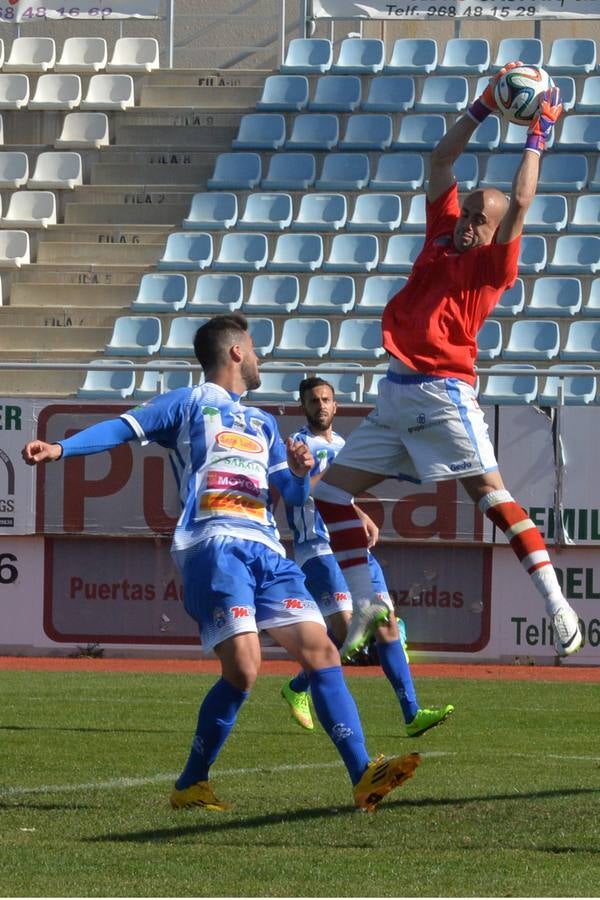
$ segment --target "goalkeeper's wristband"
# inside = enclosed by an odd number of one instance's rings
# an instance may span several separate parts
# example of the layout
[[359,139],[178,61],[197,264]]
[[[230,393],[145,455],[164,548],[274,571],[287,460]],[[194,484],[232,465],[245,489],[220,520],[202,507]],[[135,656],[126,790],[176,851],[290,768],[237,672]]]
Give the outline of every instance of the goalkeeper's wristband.
[[545,140],[543,136],[539,134],[532,133],[528,135],[526,140],[525,149],[531,150],[541,156],[542,151],[545,149]]
[[471,119],[479,124],[483,122],[492,111],[492,110],[478,98],[467,108],[467,113]]

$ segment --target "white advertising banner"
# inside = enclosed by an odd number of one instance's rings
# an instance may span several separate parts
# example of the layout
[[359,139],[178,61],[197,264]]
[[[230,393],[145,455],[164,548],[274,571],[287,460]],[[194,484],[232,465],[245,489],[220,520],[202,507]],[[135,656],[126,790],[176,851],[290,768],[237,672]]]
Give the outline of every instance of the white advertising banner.
[[5,399],[0,398],[0,535],[11,535],[31,533],[34,531],[33,500],[35,479],[33,470],[24,464],[21,457],[22,446],[32,437],[34,410],[33,402],[16,398]]
[[29,0],[0,0],[0,23],[8,24],[49,19],[81,19],[106,20],[128,18],[159,18],[160,0],[47,0],[40,2]]
[[0,644],[4,646],[19,647],[39,646],[44,643],[42,625],[41,604],[44,576],[44,538],[18,537],[0,537],[0,593],[1,615]]
[[598,0],[312,0],[312,17],[317,18],[334,18],[338,19],[361,18],[392,20],[447,18],[494,18],[506,21],[522,21],[546,18],[571,18],[600,17]]

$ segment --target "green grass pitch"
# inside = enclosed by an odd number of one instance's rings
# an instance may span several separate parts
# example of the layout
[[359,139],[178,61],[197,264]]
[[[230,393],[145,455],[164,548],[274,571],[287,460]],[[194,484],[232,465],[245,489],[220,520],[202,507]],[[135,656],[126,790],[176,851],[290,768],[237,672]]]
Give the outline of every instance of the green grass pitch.
[[232,812],[172,811],[167,803],[171,783],[186,759],[200,700],[214,676],[21,672],[0,672],[2,741],[0,891],[1,896],[302,896],[306,897],[491,896],[597,896],[600,882],[600,720],[597,685],[421,679],[416,683],[422,706],[453,701],[457,711],[447,724],[416,740],[404,737],[397,701],[384,678],[352,678],[349,682],[361,710],[370,753],[396,754],[419,750],[424,758],[414,778],[389,796],[374,816],[353,812],[350,785],[331,743],[319,728],[312,735],[295,726],[279,694],[281,679],[264,675],[257,685],[212,773],[218,794],[236,805]]

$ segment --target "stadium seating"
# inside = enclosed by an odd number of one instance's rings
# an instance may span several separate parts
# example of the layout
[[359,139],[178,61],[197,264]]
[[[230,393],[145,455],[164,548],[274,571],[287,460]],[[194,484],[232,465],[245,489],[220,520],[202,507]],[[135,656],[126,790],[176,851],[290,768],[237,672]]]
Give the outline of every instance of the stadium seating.
[[147,37],[121,37],[116,40],[111,57],[107,64],[107,72],[150,72],[159,68],[159,44],[157,38]]
[[363,395],[363,402],[370,404],[375,404],[377,400],[379,384],[386,376],[389,364],[386,362],[378,364],[375,368],[380,371],[374,372],[366,383]]
[[323,243],[321,235],[309,233],[290,233],[279,235],[272,257],[267,264],[267,269],[274,271],[307,272],[320,268],[323,261]]
[[517,278],[513,287],[506,289],[501,296],[499,302],[494,308],[493,313],[495,317],[517,316],[523,311],[525,302],[525,288],[523,279]]
[[27,153],[20,151],[0,151],[0,187],[5,188],[19,188],[27,183],[29,175],[29,163]]
[[160,355],[164,357],[194,357],[193,343],[196,332],[209,319],[199,316],[178,316],[171,321],[167,340],[163,342],[160,348]]
[[502,331],[501,324],[497,321],[493,319],[486,319],[478,333],[477,338],[478,351],[477,356],[477,360],[491,360],[499,357],[502,349]]
[[517,37],[513,38],[504,38],[500,40],[495,57],[491,65],[491,71],[496,72],[512,61],[519,60],[525,64],[541,67],[543,64],[543,46],[542,41],[538,38],[532,38]]
[[57,149],[70,148],[98,148],[109,145],[109,125],[106,113],[98,112],[71,112],[66,115],[63,121],[61,131],[54,144]]
[[240,153],[222,153],[217,156],[213,173],[207,181],[208,189],[229,190],[250,190],[258,186],[262,176],[261,157],[256,153],[242,152]]
[[55,64],[55,71],[90,73],[96,73],[106,68],[108,53],[106,40],[102,37],[70,37],[65,39],[60,57]]
[[[441,73],[481,74],[490,68],[490,46],[488,40],[484,38],[452,38],[446,42],[443,56],[436,70]],[[518,60],[521,57],[513,57]]]
[[168,236],[163,255],[157,262],[158,270],[185,270],[204,269],[211,265],[213,258],[213,241],[210,233],[192,232],[175,232]]
[[[520,154],[524,148],[527,137],[527,127],[510,122],[500,143],[501,149],[508,152],[515,151]],[[546,150],[551,150],[555,143],[555,131],[553,130],[546,144]]]
[[223,234],[218,255],[212,263],[214,269],[232,271],[256,271],[264,268],[267,262],[268,254],[268,239],[264,233],[250,233],[232,232]]
[[258,357],[263,358],[271,353],[274,347],[275,333],[274,322],[269,318],[260,318],[256,317],[248,320],[248,331],[252,339],[255,351]]
[[402,224],[402,230],[412,232],[425,233],[426,220],[425,216],[426,200],[425,192],[411,195],[409,208],[406,216]]
[[385,72],[389,74],[393,73],[420,74],[428,74],[436,69],[438,62],[438,52],[436,40],[428,38],[400,38],[395,41],[389,63],[385,67]]
[[266,190],[305,190],[314,184],[316,175],[316,164],[314,155],[310,153],[290,152],[279,152],[271,156],[266,176],[261,180],[261,189]]
[[343,138],[339,142],[339,150],[365,150],[369,151],[384,150],[390,147],[392,139],[392,119],[388,114],[365,113],[356,113],[349,118]]
[[160,318],[153,316],[131,316],[127,315],[117,317],[114,323],[111,338],[105,349],[106,354],[120,356],[151,356],[159,350],[162,338],[162,331]]
[[286,128],[284,116],[280,113],[254,113],[242,116],[239,126],[237,137],[232,141],[233,150],[275,150],[284,146],[286,138]]
[[354,75],[325,75],[318,78],[313,98],[308,103],[308,107],[311,111],[330,112],[352,112],[358,108],[361,100],[361,82],[359,77]]
[[560,352],[560,358],[566,360],[584,360],[588,362],[593,361],[597,364],[600,359],[600,322],[587,320],[581,320],[570,323],[566,341]]
[[394,194],[363,193],[357,196],[353,214],[347,224],[348,231],[395,231],[400,227],[402,216],[402,205],[400,195]]
[[245,230],[266,231],[281,231],[291,226],[293,212],[291,195],[284,193],[268,193],[256,192],[248,195],[243,216],[238,219],[237,228]]
[[19,268],[30,263],[30,239],[27,231],[14,229],[0,230],[0,268]]
[[375,173],[369,182],[369,189],[375,191],[381,190],[388,191],[414,191],[420,189],[424,184],[425,168],[423,155],[415,153],[395,153],[391,152],[380,155]]
[[535,280],[531,298],[526,309],[526,315],[531,316],[550,316],[554,317],[573,316],[580,312],[582,303],[582,288],[580,280],[574,277],[543,277]]
[[232,228],[236,224],[238,211],[236,194],[228,192],[209,192],[193,194],[190,209],[187,217],[183,219],[182,224],[185,229],[199,231],[204,229],[211,230],[224,230]]
[[333,57],[333,48],[330,40],[318,38],[294,38],[289,42],[284,62],[280,65],[280,71],[284,73],[316,74],[326,72],[331,68]]
[[302,300],[299,312],[303,314],[313,315],[325,315],[346,314],[354,308],[355,302],[355,283],[352,276],[345,274],[321,274],[311,276],[307,283],[306,292]]
[[371,319],[344,318],[341,323],[337,340],[330,353],[332,359],[352,359],[373,360],[381,358],[387,354],[382,345],[381,323],[379,318]]
[[317,231],[321,232],[336,231],[344,227],[347,217],[347,201],[345,195],[338,193],[314,193],[302,195],[298,212],[292,224],[292,229],[302,231]]
[[11,227],[32,229],[33,228],[46,228],[57,223],[57,207],[55,194],[49,191],[24,191],[14,191],[10,196],[7,209],[0,222],[3,227]]
[[583,194],[577,197],[572,215],[570,219],[567,223],[567,230],[570,232],[579,233],[596,234],[600,233],[600,195],[596,194]]
[[500,119],[496,116],[489,116],[476,128],[466,146],[466,150],[470,151],[474,150],[480,152],[489,151],[497,149],[500,143],[501,132]]
[[479,165],[478,158],[476,154],[463,153],[456,162],[454,166],[454,173],[458,186],[459,192],[467,192],[476,188],[479,184]]
[[536,367],[530,364],[512,365],[507,368],[522,370],[524,374],[500,374],[507,369],[506,364],[496,364],[490,367],[485,389],[479,391],[478,401],[483,405],[497,404],[508,405],[518,405],[535,403],[538,391],[538,378],[534,373],[526,374]]
[[512,325],[508,341],[501,352],[504,360],[524,360],[535,361],[548,360],[554,358],[558,355],[560,343],[560,336],[558,324],[553,320],[515,320]]
[[568,112],[575,108],[576,104],[576,86],[574,78],[570,76],[558,76],[554,75],[553,80],[560,91],[560,98],[563,105],[563,111]]
[[198,275],[192,297],[188,300],[187,311],[212,314],[234,312],[241,308],[243,300],[243,279],[238,273],[211,273]]
[[320,176],[315,182],[315,188],[319,190],[348,191],[361,190],[368,184],[370,175],[369,158],[365,153],[337,153],[335,154],[327,154],[324,159]]
[[367,95],[361,106],[364,112],[391,113],[406,112],[414,107],[415,99],[415,83],[413,77],[401,75],[382,75],[371,78]]
[[334,389],[337,402],[352,403],[358,403],[362,402],[364,386],[364,375],[360,363],[345,363],[345,365],[352,367],[355,371],[342,373],[338,372],[329,371],[332,366],[336,367],[336,363],[322,363],[319,367],[319,372],[323,378],[329,382]]
[[278,74],[268,76],[265,81],[260,99],[256,105],[256,109],[264,111],[298,111],[306,108],[309,100],[309,85],[307,77],[303,75],[290,75]]
[[559,236],[556,241],[552,258],[547,266],[547,272],[557,274],[573,274],[578,275],[587,273],[592,274],[600,270],[600,236],[596,235],[576,234]]
[[81,78],[76,74],[67,73],[57,74],[52,73],[39,76],[33,96],[28,103],[29,109],[61,110],[71,110],[80,105],[82,94]]
[[28,182],[28,187],[38,189],[48,190],[63,189],[72,189],[83,183],[82,174],[82,159],[80,153],[68,151],[50,151],[40,153],[36,161],[33,172]]
[[0,109],[19,109],[27,105],[30,95],[30,89],[28,76],[21,73],[4,73],[0,75]]
[[391,236],[388,241],[384,257],[379,264],[378,268],[380,272],[401,273],[411,271],[414,262],[423,247],[424,235],[420,234],[401,234]]
[[339,124],[336,114],[310,112],[297,114],[293,119],[292,130],[290,135],[285,143],[286,150],[292,151],[297,150],[330,150],[337,146],[339,138]]
[[[538,192],[579,192],[583,190],[588,180],[588,165],[587,158],[582,154],[570,154],[554,152],[543,157],[538,185]],[[594,189],[590,184],[590,189]]]
[[273,356],[278,358],[314,360],[328,355],[331,345],[331,326],[326,318],[287,318],[283,324],[281,335],[278,344],[273,351]]
[[375,74],[383,69],[385,62],[385,46],[383,40],[372,38],[345,38],[341,43],[336,61],[331,68],[332,73],[343,74],[356,74],[360,75]]
[[132,76],[127,74],[107,74],[93,74],[90,78],[85,96],[81,101],[81,110],[88,110],[93,109],[100,110],[124,110],[134,106],[134,84]]
[[[117,360],[97,359],[90,364],[94,367],[87,370],[83,383],[77,390],[77,397],[84,399],[110,399],[114,400],[125,399],[133,395],[135,384],[135,374],[132,361],[123,359]],[[109,369],[107,366],[114,367]]]
[[547,244],[545,238],[541,235],[523,235],[521,241],[521,245],[518,264],[520,274],[534,273],[542,271],[545,268],[547,260]]
[[600,76],[596,75],[588,75],[584,80],[580,98],[575,105],[576,112],[588,114],[600,113]]
[[548,372],[553,372],[557,374],[547,376],[543,390],[538,394],[538,405],[543,406],[556,406],[558,402],[559,385],[562,381],[563,393],[563,404],[568,405],[586,405],[593,402],[596,396],[596,378],[592,375],[586,376],[564,375],[560,377],[560,373],[567,369],[575,369],[585,372],[593,371],[593,365],[566,365],[556,364],[549,367]]
[[557,150],[563,151],[580,150],[586,152],[597,152],[600,148],[600,114],[571,114],[564,119],[556,145]]
[[3,68],[5,72],[46,72],[54,67],[56,59],[56,48],[54,40],[49,37],[17,37],[13,40],[9,56],[4,60]]
[[372,234],[351,234],[343,233],[334,235],[331,241],[329,254],[323,263],[323,270],[329,272],[369,272],[376,268],[379,260],[379,244],[376,236]]
[[357,314],[371,316],[382,313],[389,300],[405,286],[407,280],[406,276],[380,275],[371,275],[364,280],[362,294],[353,311]]
[[266,362],[261,365],[261,383],[260,387],[247,393],[246,399],[261,402],[267,401],[298,402],[299,398],[299,384],[306,375],[306,370],[303,363],[294,361],[286,361],[284,365],[294,367],[294,371],[284,372],[272,371],[272,367],[283,364]]
[[584,316],[593,317],[600,317],[600,279],[595,278],[591,283],[588,296],[586,303],[582,308],[582,312]]
[[566,196],[559,194],[540,194],[535,197],[526,215],[524,229],[526,233],[548,234],[562,231],[567,227],[568,207]]
[[300,297],[300,288],[297,276],[290,274],[282,274],[269,273],[258,275],[254,278],[250,292],[244,303],[243,312],[247,315],[252,315],[256,313],[264,313],[269,315],[288,314],[293,312],[298,308]]
[[157,362],[153,361],[145,365],[155,367],[144,370],[139,385],[132,394],[136,400],[150,399],[157,394],[176,389],[193,386],[193,374],[190,368],[190,363],[186,360],[169,359],[168,364],[178,366],[177,370],[161,371],[156,368]]
[[462,111],[466,109],[469,95],[469,88],[467,79],[461,75],[433,75],[425,79],[419,99],[414,104],[415,113],[449,113]]
[[498,153],[492,154],[488,157],[483,175],[479,183],[479,187],[484,188],[490,188],[495,187],[504,192],[510,191],[515,173],[522,159],[522,153]]
[[184,275],[179,273],[167,274],[147,273],[142,276],[136,297],[130,306],[134,312],[143,312],[174,313],[184,308],[187,302],[187,281]]
[[440,113],[407,113],[401,117],[397,136],[392,145],[392,149],[405,151],[410,150],[427,151],[433,149],[445,134],[447,125],[445,117]]
[[549,56],[543,67],[552,75],[568,75],[573,76],[587,74],[595,70],[597,61],[596,44],[593,39],[577,38],[558,38],[553,41]]

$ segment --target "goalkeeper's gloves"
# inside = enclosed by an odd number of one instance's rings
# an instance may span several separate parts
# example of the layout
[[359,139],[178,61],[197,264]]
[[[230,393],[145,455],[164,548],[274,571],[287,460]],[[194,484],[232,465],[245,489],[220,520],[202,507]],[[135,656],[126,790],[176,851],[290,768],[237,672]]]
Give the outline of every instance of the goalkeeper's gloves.
[[563,106],[560,100],[560,92],[557,86],[550,88],[540,97],[539,112],[528,128],[528,134],[525,147],[540,155],[551,136],[553,128],[563,111]]
[[507,72],[514,68],[523,64],[520,60],[506,64],[498,73],[491,77],[485,89],[482,93],[467,109],[467,113],[476,123],[480,124],[489,114],[498,109],[497,104],[494,94],[494,90],[497,83]]

